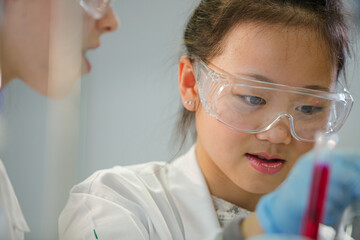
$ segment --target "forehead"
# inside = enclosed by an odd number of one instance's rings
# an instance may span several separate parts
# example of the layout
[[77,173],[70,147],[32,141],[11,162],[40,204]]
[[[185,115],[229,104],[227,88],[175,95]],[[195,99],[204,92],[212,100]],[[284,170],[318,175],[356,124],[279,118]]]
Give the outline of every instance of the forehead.
[[327,46],[317,33],[309,29],[279,26],[280,25],[257,25],[250,23],[239,25],[233,28],[223,40],[221,53],[210,60],[211,63],[233,75],[246,74],[263,76],[269,79],[273,79],[277,83],[299,87],[310,85],[317,85],[328,88],[336,82],[336,66],[329,55]]

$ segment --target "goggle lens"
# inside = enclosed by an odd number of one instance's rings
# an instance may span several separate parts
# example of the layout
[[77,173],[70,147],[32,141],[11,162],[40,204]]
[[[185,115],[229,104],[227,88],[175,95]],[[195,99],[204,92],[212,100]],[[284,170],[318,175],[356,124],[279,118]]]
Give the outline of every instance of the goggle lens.
[[204,63],[196,62],[197,82],[200,96],[205,112],[211,115],[229,127],[241,131],[251,133],[257,133],[269,130],[273,126],[283,118],[288,118],[290,130],[295,139],[303,141],[314,141],[316,132],[336,132],[342,126],[350,111],[353,100],[351,96],[348,92],[338,93],[330,93],[300,88],[296,88],[272,83],[243,79],[216,73],[209,68]]
[[89,14],[95,19],[99,19],[103,17],[106,13],[110,4],[111,0],[80,0],[80,6]]

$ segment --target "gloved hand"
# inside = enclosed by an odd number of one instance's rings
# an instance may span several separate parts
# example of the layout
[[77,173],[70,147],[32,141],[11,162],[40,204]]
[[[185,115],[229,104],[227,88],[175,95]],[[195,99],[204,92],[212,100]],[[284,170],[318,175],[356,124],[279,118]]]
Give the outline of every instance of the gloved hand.
[[268,235],[264,235],[251,238],[248,240],[309,240],[306,238],[304,238],[300,236],[290,235],[280,235],[266,234]]
[[[281,186],[276,190],[260,199],[256,209],[256,214],[260,224],[266,233],[276,233],[299,234],[301,227],[303,214],[307,204],[313,169],[315,154],[311,152],[300,158],[287,178]],[[343,212],[346,207],[353,202],[360,199],[360,153],[341,151],[336,150],[326,155],[329,160],[330,168],[330,174],[325,215],[325,224],[335,227],[340,219]]]

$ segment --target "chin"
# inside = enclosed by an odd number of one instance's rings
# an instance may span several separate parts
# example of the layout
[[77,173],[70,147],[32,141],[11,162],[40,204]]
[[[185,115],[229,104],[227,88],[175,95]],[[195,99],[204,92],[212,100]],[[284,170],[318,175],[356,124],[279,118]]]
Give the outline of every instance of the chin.
[[73,91],[75,84],[80,77],[79,75],[79,77],[71,79],[67,79],[67,81],[61,81],[60,79],[55,82],[52,85],[48,80],[47,83],[42,86],[35,86],[26,82],[25,83],[36,92],[44,96],[45,97],[52,99],[61,99],[66,97]]
[[247,186],[246,185],[243,189],[250,193],[264,195],[269,193],[273,191],[280,185],[282,181],[277,181],[264,180],[260,181],[256,181]]

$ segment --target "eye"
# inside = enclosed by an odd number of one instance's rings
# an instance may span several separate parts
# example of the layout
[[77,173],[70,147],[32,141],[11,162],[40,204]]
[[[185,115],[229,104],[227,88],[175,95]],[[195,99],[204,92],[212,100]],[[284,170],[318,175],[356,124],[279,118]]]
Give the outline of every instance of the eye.
[[254,96],[249,96],[239,95],[240,98],[244,100],[247,104],[257,106],[261,105],[265,105],[266,103],[266,101],[262,98]]
[[304,105],[305,106],[300,106],[296,108],[296,110],[301,112],[302,113],[309,115],[317,113],[322,111],[323,109],[323,107],[319,107]]

